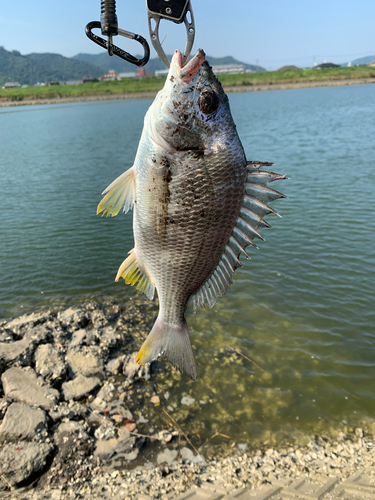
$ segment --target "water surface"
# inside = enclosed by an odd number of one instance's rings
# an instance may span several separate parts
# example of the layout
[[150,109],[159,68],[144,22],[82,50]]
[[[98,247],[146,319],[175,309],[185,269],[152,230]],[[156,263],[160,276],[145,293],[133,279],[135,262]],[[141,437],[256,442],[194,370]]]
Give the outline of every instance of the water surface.
[[[207,438],[218,431],[231,437],[228,442],[260,443],[302,442],[310,435],[359,426],[371,428],[375,405],[375,293],[374,188],[375,85],[363,85],[237,94],[230,95],[231,107],[248,159],[276,162],[274,170],[291,178],[273,185],[289,197],[272,204],[284,217],[269,216],[268,220],[276,229],[263,231],[267,241],[259,244],[260,250],[250,250],[252,260],[237,271],[232,289],[213,309],[194,315],[189,312],[188,321],[198,369],[198,381],[193,383],[177,374],[171,385],[168,404],[185,431]],[[9,318],[41,307],[79,302],[92,298],[100,301],[109,297],[123,303],[138,292],[113,280],[119,265],[133,246],[131,215],[105,219],[95,215],[101,192],[114,178],[132,165],[149,101],[119,101],[0,109],[0,190],[2,202],[0,232],[0,316]],[[179,402],[184,394],[197,400],[191,407],[182,407]],[[232,353],[231,346],[248,358]]]

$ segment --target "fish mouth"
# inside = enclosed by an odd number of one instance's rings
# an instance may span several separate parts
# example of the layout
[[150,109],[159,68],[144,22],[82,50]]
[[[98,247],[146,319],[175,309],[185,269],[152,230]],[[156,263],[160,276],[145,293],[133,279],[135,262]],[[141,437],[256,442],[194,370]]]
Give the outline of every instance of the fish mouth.
[[197,53],[186,65],[182,67],[183,56],[180,50],[176,50],[173,57],[172,62],[176,68],[176,72],[179,78],[186,83],[190,83],[202,65],[205,61],[205,53],[202,49],[198,49]]

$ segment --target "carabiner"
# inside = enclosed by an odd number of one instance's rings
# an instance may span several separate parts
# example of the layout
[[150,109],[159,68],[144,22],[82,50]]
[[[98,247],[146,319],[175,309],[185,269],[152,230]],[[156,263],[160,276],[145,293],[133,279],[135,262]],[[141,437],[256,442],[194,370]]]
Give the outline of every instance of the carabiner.
[[112,34],[108,34],[108,41],[98,36],[92,32],[92,29],[102,27],[101,23],[97,21],[91,21],[86,26],[85,30],[87,37],[108,51],[109,55],[116,55],[127,61],[140,67],[144,66],[148,62],[150,55],[150,50],[147,41],[141,36],[125,30],[117,29],[119,35],[139,42],[143,47],[144,51],[144,55],[142,59],[135,57],[117,46],[112,44]]
[[[178,24],[184,22],[185,24],[187,35],[187,41],[182,62],[182,66],[185,65],[189,57],[193,46],[195,35],[195,26],[192,8],[190,0],[180,1],[182,0],[146,0],[147,4],[149,30],[152,43],[159,57],[166,65],[169,69],[170,63],[162,47],[159,38],[159,27],[161,19],[171,20]],[[154,22],[156,26],[152,27],[152,22]],[[189,14],[190,20],[188,18]]]
[[[116,0],[101,0],[101,11],[100,22],[95,21],[88,23],[85,29],[87,37],[107,50],[109,55],[111,56],[115,54],[125,60],[138,66],[143,66],[148,62],[150,54],[149,46],[146,40],[141,36],[118,28],[118,22],[116,12]],[[119,35],[138,41],[144,47],[144,57],[141,59],[135,57],[113,44],[113,36]],[[107,41],[91,32],[95,28],[101,28],[101,34],[108,37],[108,41]]]

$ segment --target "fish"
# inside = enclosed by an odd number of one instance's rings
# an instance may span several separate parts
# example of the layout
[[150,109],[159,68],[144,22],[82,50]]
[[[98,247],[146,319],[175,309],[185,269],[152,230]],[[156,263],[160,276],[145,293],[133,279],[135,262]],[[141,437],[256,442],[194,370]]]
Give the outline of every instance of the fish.
[[137,355],[136,362],[140,364],[153,361],[163,354],[181,372],[196,380],[197,371],[185,316],[188,304],[192,304],[195,311],[213,306],[225,294],[232,283],[232,275],[241,264],[240,253],[249,258],[246,246],[256,246],[253,240],[257,238],[264,240],[258,229],[272,227],[262,218],[269,213],[280,215],[267,203],[286,196],[268,187],[268,183],[287,177],[260,169],[274,164],[269,162],[247,161],[230,109],[228,98],[206,59],[204,51],[200,48],[194,57],[183,67],[181,51],[175,50],[163,89],[159,92],[145,115],[144,125],[133,166],[122,174],[105,189],[103,198],[98,206],[97,213],[108,216],[116,216],[121,210],[126,213],[133,208],[134,247],[119,268],[116,279],[123,278],[127,284],[134,286],[152,300],[157,290],[159,301],[159,313],[152,329]]

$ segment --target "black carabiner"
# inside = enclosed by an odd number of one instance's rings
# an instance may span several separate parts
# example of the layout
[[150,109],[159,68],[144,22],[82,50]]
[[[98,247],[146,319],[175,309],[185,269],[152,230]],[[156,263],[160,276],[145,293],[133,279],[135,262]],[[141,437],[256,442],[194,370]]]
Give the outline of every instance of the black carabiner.
[[102,28],[101,22],[97,21],[91,21],[86,26],[85,31],[88,38],[108,51],[109,55],[116,55],[127,61],[140,67],[144,66],[148,62],[150,55],[150,51],[148,43],[141,35],[135,34],[121,29],[117,29],[119,35],[123,36],[130,39],[135,40],[143,46],[144,51],[144,55],[142,59],[137,58],[117,46],[112,44],[112,34],[108,34],[108,41],[97,35],[92,32],[92,29],[97,28]]

